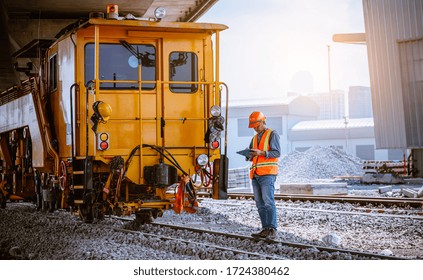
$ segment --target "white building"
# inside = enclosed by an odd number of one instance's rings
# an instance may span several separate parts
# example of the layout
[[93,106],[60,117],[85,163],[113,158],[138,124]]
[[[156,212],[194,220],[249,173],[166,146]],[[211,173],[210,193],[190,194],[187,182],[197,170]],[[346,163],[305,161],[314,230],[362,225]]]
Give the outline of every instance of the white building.
[[349,118],[366,118],[373,117],[372,105],[370,87],[358,86],[349,86],[348,100],[349,112],[348,114]]
[[319,119],[335,119],[342,118],[345,114],[345,96],[344,91],[340,90],[333,90],[329,93],[325,92],[326,93],[316,93],[308,94],[309,97],[317,103],[320,109]]
[[229,103],[228,122],[228,148],[229,168],[236,168],[248,166],[246,159],[235,152],[248,147],[255,131],[248,127],[248,118],[252,111],[261,111],[267,116],[267,127],[277,131],[280,136],[282,155],[296,150],[303,151],[313,146],[337,146],[345,150],[350,154],[369,160],[401,160],[405,151],[401,150],[376,150],[373,118],[352,119],[318,120],[319,112],[319,106],[310,98],[305,96],[289,97],[285,101],[277,100],[262,100],[234,101]]
[[314,101],[307,97],[302,96],[288,98],[284,100],[240,100],[229,102],[228,123],[228,148],[229,168],[242,167],[247,165],[244,158],[236,153],[238,151],[248,147],[254,134],[254,130],[248,127],[249,115],[254,111],[261,111],[266,115],[268,127],[276,131],[280,136],[282,153],[285,154],[291,151],[290,143],[288,141],[288,130],[300,121],[317,119],[319,112],[319,107]]

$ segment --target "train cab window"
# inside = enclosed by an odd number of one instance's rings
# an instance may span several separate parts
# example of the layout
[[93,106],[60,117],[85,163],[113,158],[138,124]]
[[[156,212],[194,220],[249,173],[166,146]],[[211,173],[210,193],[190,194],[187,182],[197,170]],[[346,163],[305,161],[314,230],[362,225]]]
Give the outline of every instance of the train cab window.
[[[138,75],[138,68],[141,64],[141,79],[144,81],[156,81],[156,51],[154,45],[140,44],[125,44],[100,44],[99,49],[99,80],[120,81],[123,82],[101,82],[100,89],[138,89]],[[91,43],[85,46],[85,84],[94,78],[94,59],[95,45]],[[155,88],[155,83],[142,82],[142,90],[151,90]]]
[[57,54],[55,54],[49,58],[49,81],[48,79],[49,86],[49,91],[52,92],[56,91],[57,90],[58,82],[58,76],[57,69],[58,71],[57,62]]
[[[169,75],[170,81],[187,82],[198,82],[198,59],[196,54],[191,52],[172,52],[170,55],[169,67],[170,71]],[[192,93],[196,92],[198,88],[198,84],[170,84],[170,88],[172,92],[177,93]]]

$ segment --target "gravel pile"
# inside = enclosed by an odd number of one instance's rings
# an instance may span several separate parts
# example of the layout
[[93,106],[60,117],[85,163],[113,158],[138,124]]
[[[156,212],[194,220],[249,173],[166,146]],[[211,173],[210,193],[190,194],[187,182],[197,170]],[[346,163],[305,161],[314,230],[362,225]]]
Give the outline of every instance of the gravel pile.
[[359,158],[346,153],[342,150],[333,146],[327,147],[315,146],[303,152],[294,151],[282,157],[279,161],[279,171],[278,182],[291,183],[304,182],[302,183],[314,182],[324,180],[330,180],[335,176],[360,176],[364,174],[362,160]]

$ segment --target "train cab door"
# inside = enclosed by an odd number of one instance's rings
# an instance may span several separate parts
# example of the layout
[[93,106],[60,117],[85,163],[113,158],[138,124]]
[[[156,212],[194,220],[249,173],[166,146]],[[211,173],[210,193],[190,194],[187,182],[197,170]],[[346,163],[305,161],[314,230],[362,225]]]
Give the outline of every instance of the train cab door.
[[[90,126],[97,136],[106,135],[107,144],[105,149],[100,147],[102,141],[99,137],[96,142],[97,146],[89,145],[89,153],[94,154],[93,148],[97,148],[95,152],[99,158],[111,158],[118,154],[129,155],[136,147],[146,143],[156,145],[159,141],[157,135],[157,116],[161,116],[158,111],[156,79],[159,79],[157,67],[158,63],[156,59],[158,48],[158,39],[150,38],[143,38],[134,36],[124,39],[104,40],[99,43],[99,54],[98,58],[99,70],[98,77],[99,90],[95,94],[96,99],[90,94],[88,107],[90,111],[87,120],[93,115],[92,106],[96,100],[111,105],[111,113],[107,122],[98,122],[95,127],[91,121]],[[95,43],[91,40],[82,44],[84,56],[84,83],[89,84],[91,80],[95,80]],[[132,160],[126,175],[131,181],[137,184],[143,183],[141,174],[144,165],[150,165],[155,161],[149,157],[141,157],[137,153]],[[82,99],[81,108],[86,107]],[[85,135],[83,128],[80,135]],[[94,135],[90,129],[89,136]],[[79,147],[83,151],[84,145]]]
[[207,99],[206,88],[198,83],[204,79],[205,67],[203,53],[203,40],[172,40],[164,42],[164,47],[163,62],[165,66],[163,75],[170,83],[164,85],[163,96],[163,117],[164,121],[163,132],[163,146],[170,147],[204,147],[204,137],[206,130],[206,124],[204,120],[207,116]]

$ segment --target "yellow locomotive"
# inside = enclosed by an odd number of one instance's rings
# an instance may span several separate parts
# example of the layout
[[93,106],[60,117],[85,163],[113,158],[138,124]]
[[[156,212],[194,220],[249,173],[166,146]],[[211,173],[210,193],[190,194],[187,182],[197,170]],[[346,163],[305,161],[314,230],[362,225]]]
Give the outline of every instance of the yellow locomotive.
[[16,58],[29,58],[36,62],[37,74],[32,73],[31,66],[21,67],[30,77],[19,85],[0,93],[0,203],[3,208],[8,200],[35,200],[39,208],[52,211],[57,208],[75,209],[86,223],[108,214],[121,216],[135,214],[139,221],[146,222],[162,214],[165,209],[194,212],[197,204],[196,195],[201,192],[216,199],[226,199],[228,161],[226,155],[226,116],[222,115],[222,99],[227,101],[228,87],[219,80],[219,33],[227,28],[222,24],[166,22],[156,19],[121,18],[109,7],[108,13],[91,13],[88,20],[80,21],[62,30],[56,40],[35,40],[16,53]]

